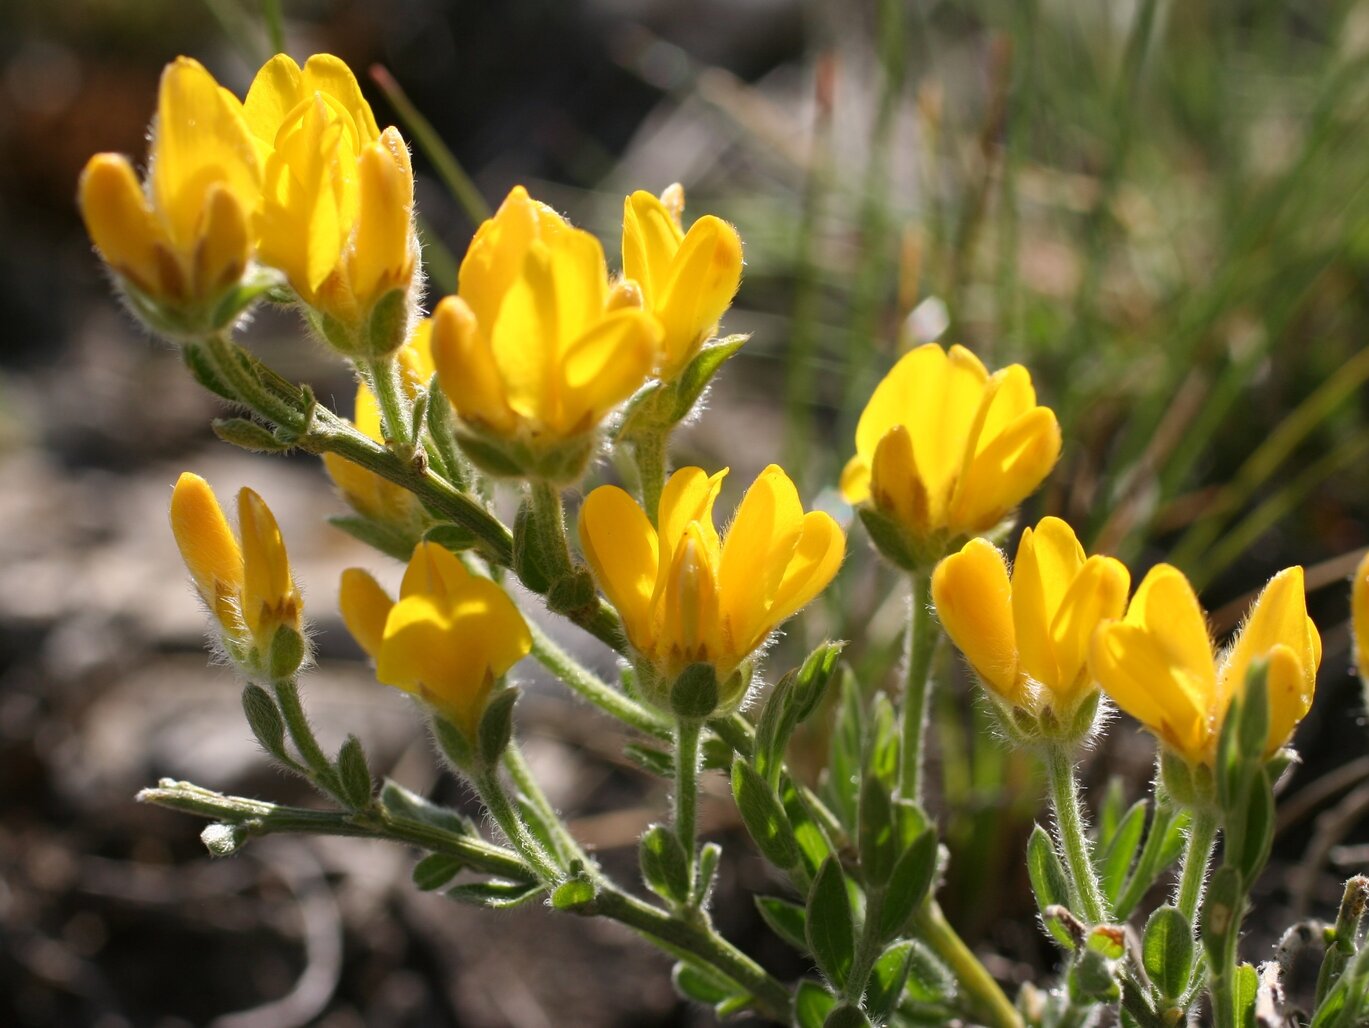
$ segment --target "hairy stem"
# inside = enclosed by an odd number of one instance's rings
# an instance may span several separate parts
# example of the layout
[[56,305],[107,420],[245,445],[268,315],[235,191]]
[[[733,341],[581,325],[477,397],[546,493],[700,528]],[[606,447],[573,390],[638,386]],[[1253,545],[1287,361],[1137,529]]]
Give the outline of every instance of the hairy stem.
[[911,574],[912,596],[909,623],[906,683],[902,706],[902,740],[899,771],[900,792],[903,799],[918,803],[922,800],[923,745],[930,696],[929,677],[933,657],[940,635],[940,626],[933,613],[930,589],[931,575]]
[[697,804],[701,721],[694,718],[679,717],[676,721],[675,742],[675,823],[676,831],[687,858],[688,895],[694,897],[698,869],[697,850]]
[[535,872],[543,884],[553,888],[564,879],[564,873],[538,840],[530,833],[510,801],[498,776],[497,768],[489,768],[474,772],[471,779],[485,806],[513,848]]
[[666,433],[657,431],[634,438],[632,444],[633,455],[638,474],[642,505],[652,524],[657,525],[660,500],[663,491],[667,470],[666,446],[667,438]]
[[662,741],[669,741],[672,737],[672,727],[666,717],[634,701],[580,664],[562,648],[534,621],[528,624],[532,638],[532,656],[575,693],[607,714],[640,731]]
[[1189,923],[1193,924],[1201,903],[1210,859],[1214,848],[1218,827],[1217,815],[1209,810],[1197,813],[1189,827],[1181,864],[1181,874],[1174,902]]
[[1047,745],[1045,753],[1053,807],[1055,812],[1057,841],[1065,858],[1075,902],[1090,926],[1106,922],[1110,916],[1092,860],[1080,805],[1073,761],[1068,747],[1053,743]]

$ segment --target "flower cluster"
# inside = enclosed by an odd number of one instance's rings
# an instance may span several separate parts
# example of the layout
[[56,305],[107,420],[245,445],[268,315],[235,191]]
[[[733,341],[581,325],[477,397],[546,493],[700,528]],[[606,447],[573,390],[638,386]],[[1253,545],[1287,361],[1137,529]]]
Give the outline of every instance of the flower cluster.
[[[1049,476],[1062,452],[1061,425],[1021,364],[990,372],[966,347],[925,344],[903,355],[871,394],[838,488],[877,552],[913,586],[904,688],[896,704],[846,668],[829,773],[814,791],[784,763],[790,735],[820,708],[843,644],[826,642],[769,688],[758,718],[745,715],[781,627],[833,584],[847,556],[847,531],[829,512],[808,509],[787,472],[772,464],[754,478],[722,532],[713,515],[728,470],[667,469],[667,442],[743,338],[715,338],[741,282],[742,244],[735,228],[711,214],[684,225],[682,187],[624,198],[620,271],[612,272],[601,242],[517,185],[473,235],[450,294],[424,318],[412,164],[398,129],[380,127],[352,72],[334,56],[314,55],[301,67],[283,54],[265,63],[241,101],[187,57],[171,63],[161,80],[146,183],[120,155],[96,154],[81,177],[80,203],[91,237],[135,314],[180,345],[199,380],[250,415],[216,422],[221,437],[250,449],[316,453],[353,514],[334,523],[406,566],[396,599],[360,567],[342,573],[337,606],[379,681],[417,698],[443,754],[478,792],[509,846],[484,842],[470,823],[388,784],[377,797],[360,741],[350,736],[334,760],[314,738],[295,686],[308,657],[302,607],[275,516],[254,491],[239,492],[236,534],[206,481],[186,472],[171,494],[171,527],[220,649],[247,680],[243,707],[264,748],[347,809],[333,829],[431,847],[416,879],[441,886],[465,868],[493,876],[465,895],[496,907],[544,895],[556,909],[615,916],[682,958],[675,980],[691,997],[805,1024],[883,1024],[898,1009],[916,935],[958,976],[961,993],[927,1009],[1005,1028],[1023,1022],[935,906],[938,830],[923,809],[922,744],[936,644],[944,629],[980,680],[1005,737],[1045,758],[1057,831],[1034,834],[1028,869],[1048,927],[1067,935],[1069,1018],[1085,1023],[1089,1004],[1132,990],[1155,1023],[1184,1024],[1193,990],[1193,927],[1217,830],[1227,842],[1213,889],[1225,906],[1202,930],[1230,932],[1207,948],[1215,1005],[1235,974],[1236,912],[1273,839],[1273,780],[1312,701],[1322,653],[1299,566],[1274,575],[1227,646],[1216,646],[1194,588],[1177,567],[1154,565],[1135,589],[1122,561],[1087,551],[1069,523],[1049,515],[1021,532],[1012,561],[1004,549],[1020,507]],[[539,790],[513,739],[514,671],[530,654],[584,699],[671,749],[639,748],[633,756],[671,780],[674,822],[643,834],[642,877],[667,906],[658,909],[614,887]],[[791,993],[713,932],[706,909],[720,850],[695,838],[702,754],[729,767],[739,816],[765,856],[808,901],[761,908],[812,956],[832,986]],[[1095,857],[1082,817],[1072,763],[1115,706],[1157,736],[1162,783],[1144,850]],[[234,325],[259,301],[288,304],[353,370],[357,393],[349,421],[233,343]],[[1179,891],[1145,946],[1146,976],[1127,971],[1120,924],[1160,876],[1173,801],[1192,818]],[[531,594],[621,657],[622,685],[608,683],[564,653],[522,605]],[[1369,557],[1354,575],[1353,624],[1362,678],[1369,635]],[[225,847],[271,829],[258,807],[212,838]],[[610,453],[625,483],[585,485]],[[212,805],[200,792],[182,806],[202,813]]]

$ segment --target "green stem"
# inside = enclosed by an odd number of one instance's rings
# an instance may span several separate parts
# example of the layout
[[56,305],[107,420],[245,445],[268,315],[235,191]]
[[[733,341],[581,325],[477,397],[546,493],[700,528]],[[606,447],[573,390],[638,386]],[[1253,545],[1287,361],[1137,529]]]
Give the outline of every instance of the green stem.
[[580,664],[554,641],[546,633],[535,621],[528,624],[532,640],[532,656],[570,689],[596,707],[633,728],[662,741],[670,741],[673,736],[672,726],[666,717],[632,700]]
[[1022,1021],[1012,1003],[984,966],[949,924],[936,901],[930,898],[914,915],[914,929],[916,936],[927,944],[951,972],[963,991],[966,1003],[977,1022],[991,1028],[1021,1028]]
[[530,803],[544,824],[563,864],[568,866],[571,861],[578,860],[587,868],[593,866],[587,856],[573,836],[537,781],[517,742],[512,740],[504,752],[503,762],[513,782]]
[[1168,831],[1178,813],[1162,792],[1157,796],[1156,806],[1147,837],[1135,866],[1116,904],[1114,916],[1121,920],[1128,919],[1163,869],[1159,865]]
[[776,1022],[789,1023],[791,1016],[791,997],[788,988],[722,937],[706,922],[684,921],[615,888],[607,887],[597,894],[591,911],[624,924],[660,943],[669,951],[682,952],[714,968],[746,990],[756,1001],[758,1012]]
[[529,495],[538,542],[541,554],[549,564],[548,570],[553,582],[559,577],[570,574],[574,566],[567,540],[564,506],[561,491],[557,486],[540,479],[529,480]]
[[687,858],[688,893],[692,900],[696,893],[697,863],[697,804],[701,722],[697,718],[678,717],[676,721],[675,740],[675,828]]
[[296,682],[288,679],[274,682],[274,689],[289,735],[301,757],[311,772],[310,779],[317,785],[335,798],[345,803],[334,767],[318,743],[302,706]]
[[634,438],[632,444],[633,455],[638,474],[642,506],[653,526],[657,524],[660,500],[663,490],[667,471],[666,452],[667,434],[658,430]]
[[473,772],[471,779],[485,806],[514,849],[533,869],[542,883],[552,888],[564,881],[564,873],[538,840],[530,833],[514,808],[498,777],[497,768],[488,768]]
[[911,577],[912,593],[908,638],[907,673],[902,708],[902,739],[899,773],[901,798],[921,804],[922,798],[923,744],[929,704],[929,676],[934,653],[940,636],[940,627],[933,612],[930,588],[931,575],[913,573]]
[[231,391],[237,400],[263,416],[286,428],[296,429],[300,427],[300,411],[287,400],[277,395],[243,364],[250,359],[242,349],[222,333],[205,338],[199,352],[207,357],[221,383]]
[[1052,743],[1046,746],[1045,753],[1053,806],[1055,811],[1057,840],[1065,858],[1075,902],[1089,926],[1105,923],[1110,917],[1091,857],[1089,841],[1086,837],[1070,749],[1066,745]]
[[[312,453],[335,453],[403,487],[417,497],[438,516],[468,530],[479,540],[482,552],[493,564],[510,568],[513,558],[513,538],[509,530],[474,498],[428,470],[416,468],[412,462],[404,462],[382,445],[359,432],[349,423],[321,407],[315,412],[312,429],[297,442],[301,448]],[[626,648],[620,620],[612,608],[602,601],[568,615],[573,622],[614,650],[622,653]]]
[[1174,902],[1191,926],[1200,907],[1210,859],[1215,843],[1218,827],[1216,812],[1204,810],[1197,813],[1190,825],[1182,858],[1180,879]]
[[402,460],[409,461],[414,457],[415,440],[411,436],[410,404],[402,386],[399,362],[392,355],[368,362],[367,376],[381,416],[382,435],[386,442]]
[[432,824],[397,817],[382,808],[362,814],[288,807],[254,799],[221,794],[183,781],[162,778],[156,787],[138,792],[138,801],[217,821],[244,826],[252,836],[289,833],[319,834],[387,839],[458,857],[473,870],[516,880],[529,878],[529,868],[515,853],[473,837],[448,831]]

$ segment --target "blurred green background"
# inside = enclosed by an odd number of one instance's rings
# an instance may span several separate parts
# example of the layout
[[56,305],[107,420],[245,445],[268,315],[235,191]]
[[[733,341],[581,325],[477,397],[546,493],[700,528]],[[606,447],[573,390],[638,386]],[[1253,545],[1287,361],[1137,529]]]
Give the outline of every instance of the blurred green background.
[[[161,65],[192,54],[239,95],[272,47],[272,10],[294,57],[330,50],[356,68],[380,118],[421,137],[366,72],[386,67],[441,142],[415,148],[432,300],[445,293],[475,221],[443,173],[453,159],[492,205],[517,181],[601,236],[613,263],[624,194],[684,182],[691,216],[712,211],[736,223],[746,244],[746,277],[727,329],[754,333],[676,449],[681,460],[734,468],[733,490],[778,457],[813,501],[850,520],[834,489],[864,398],[901,351],[920,341],[964,342],[992,367],[1021,360],[1065,428],[1063,463],[1022,516],[1064,515],[1090,547],[1121,555],[1135,576],[1164,559],[1190,573],[1223,636],[1273,571],[1301,562],[1326,648],[1317,704],[1296,739],[1306,761],[1284,789],[1284,830],[1251,933],[1255,949],[1310,904],[1334,903],[1344,875],[1368,862],[1369,737],[1350,663],[1345,581],[1369,538],[1369,8],[1364,2],[929,2],[805,0],[465,0],[9,0],[0,11],[0,878],[0,1022],[24,1025],[622,1025],[707,1023],[670,994],[667,964],[616,932],[534,911],[495,916],[412,893],[406,856],[349,844],[281,846],[210,865],[191,822],[134,806],[130,795],[162,773],[215,787],[291,799],[251,746],[229,674],[202,666],[198,616],[162,519],[175,473],[193,466],[223,491],[252,483],[278,510],[305,586],[322,662],[310,696],[324,731],[370,726],[365,741],[387,773],[462,803],[470,798],[439,782],[408,706],[371,684],[330,608],[338,569],[370,559],[320,520],[339,507],[315,464],[227,453],[206,427],[217,407],[115,303],[72,202],[81,164],[98,149],[142,155]],[[957,854],[944,903],[1011,981],[1048,967],[1018,858],[1039,798],[1031,767],[988,738],[967,689],[943,689],[934,741],[946,833]],[[525,715],[536,761],[579,832],[628,874],[636,833],[664,807],[661,793],[622,764],[620,737],[544,688]],[[873,560],[856,528],[851,560],[823,606],[791,630],[775,665],[826,633],[843,633],[865,688],[892,687],[907,600],[902,584]],[[720,801],[704,809],[711,829],[735,842],[719,920],[781,974],[803,972],[752,915],[747,892],[768,887]],[[346,371],[280,313],[263,313],[246,337],[269,361],[348,409]],[[1098,799],[1110,778],[1129,801],[1146,793],[1151,744],[1121,721],[1087,769]],[[948,653],[941,680],[964,678]]]

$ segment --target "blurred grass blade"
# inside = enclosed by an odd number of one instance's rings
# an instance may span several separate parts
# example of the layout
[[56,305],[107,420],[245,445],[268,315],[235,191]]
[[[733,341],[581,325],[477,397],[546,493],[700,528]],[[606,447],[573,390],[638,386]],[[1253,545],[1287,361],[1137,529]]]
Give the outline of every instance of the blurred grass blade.
[[419,112],[387,69],[380,65],[371,65],[370,75],[395,110],[404,129],[431,163],[446,186],[474,225],[478,225],[490,217],[491,209],[472,180],[429,121]]
[[262,6],[271,45],[275,54],[286,53],[284,22],[281,4],[281,0],[262,0]]

